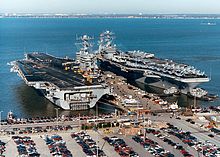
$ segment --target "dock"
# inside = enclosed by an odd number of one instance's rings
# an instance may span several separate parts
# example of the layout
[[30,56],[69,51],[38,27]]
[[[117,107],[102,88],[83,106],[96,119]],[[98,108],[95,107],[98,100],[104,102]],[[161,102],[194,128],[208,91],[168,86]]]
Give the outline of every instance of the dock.
[[[162,106],[157,102],[160,100],[163,101],[161,98],[153,94],[147,92],[140,89],[139,88],[127,83],[125,78],[118,76],[111,72],[107,71],[105,71],[103,76],[106,81],[106,82],[110,87],[112,96],[113,95],[114,95],[116,99],[113,103],[115,103],[115,105],[119,107],[125,111],[132,111],[137,109],[156,110],[162,110]],[[127,100],[131,99],[137,101],[129,106],[124,103],[123,104],[123,100]],[[154,100],[158,100],[158,101],[156,101]]]

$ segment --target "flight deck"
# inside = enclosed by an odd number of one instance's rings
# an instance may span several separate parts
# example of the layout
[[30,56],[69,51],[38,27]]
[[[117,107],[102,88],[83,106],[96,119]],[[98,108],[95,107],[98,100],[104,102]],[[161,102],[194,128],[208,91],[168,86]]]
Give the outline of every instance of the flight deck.
[[41,92],[48,99],[55,104],[59,106],[64,109],[77,110],[87,109],[94,107],[97,101],[104,95],[110,93],[109,87],[105,83],[102,78],[101,74],[98,74],[99,70],[92,68],[93,69],[88,69],[90,66],[83,67],[85,66],[80,65],[81,61],[80,62],[72,59],[66,58],[60,58],[56,57],[43,53],[34,52],[25,55],[25,59],[21,60],[14,61],[14,69],[25,82],[29,86],[33,87]]

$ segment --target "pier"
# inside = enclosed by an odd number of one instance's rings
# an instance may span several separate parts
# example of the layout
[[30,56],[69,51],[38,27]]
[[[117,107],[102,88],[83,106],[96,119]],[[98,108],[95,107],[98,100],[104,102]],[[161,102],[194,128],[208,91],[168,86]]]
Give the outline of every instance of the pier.
[[[142,90],[139,88],[127,83],[126,79],[120,76],[118,76],[111,72],[107,71],[105,71],[103,76],[106,81],[106,83],[110,86],[111,92],[111,96],[112,94],[115,98],[115,100],[110,102],[113,103],[118,107],[122,109],[127,112],[128,111],[132,111],[140,109],[152,110],[156,111],[159,110],[163,110],[162,105],[157,102],[163,102],[163,100],[159,97],[151,93],[147,93],[147,92]],[[129,104],[124,103],[126,102],[122,102],[126,100],[128,101],[131,100],[131,103]],[[169,104],[167,103],[167,105],[171,105]]]

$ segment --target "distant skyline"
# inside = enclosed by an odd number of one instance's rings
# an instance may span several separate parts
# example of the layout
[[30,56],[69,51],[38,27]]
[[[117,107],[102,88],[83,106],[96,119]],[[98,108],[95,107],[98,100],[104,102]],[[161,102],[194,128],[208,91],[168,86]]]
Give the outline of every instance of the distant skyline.
[[120,14],[136,14],[140,13],[147,14],[220,14],[220,0],[0,0],[0,13],[69,13],[101,14],[106,14],[104,13],[113,14],[113,13]]

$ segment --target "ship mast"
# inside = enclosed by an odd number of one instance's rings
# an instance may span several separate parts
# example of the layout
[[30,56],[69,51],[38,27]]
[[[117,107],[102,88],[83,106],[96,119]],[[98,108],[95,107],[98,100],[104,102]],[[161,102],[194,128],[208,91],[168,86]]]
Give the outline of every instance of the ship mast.
[[99,53],[102,53],[104,51],[115,51],[116,49],[116,45],[113,45],[113,41],[115,37],[114,38],[114,33],[113,33],[109,31],[106,31],[100,34],[99,47]]
[[87,79],[87,81],[91,83],[93,78],[98,78],[99,76],[99,72],[97,64],[97,60],[96,56],[92,51],[92,46],[93,46],[90,41],[93,39],[93,38],[87,35],[84,35],[76,39],[80,41],[81,42],[76,44],[81,45],[78,52],[76,54],[76,63],[80,64],[79,65],[79,71],[83,76],[83,77]]

